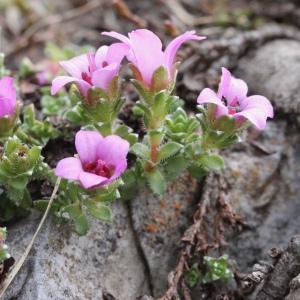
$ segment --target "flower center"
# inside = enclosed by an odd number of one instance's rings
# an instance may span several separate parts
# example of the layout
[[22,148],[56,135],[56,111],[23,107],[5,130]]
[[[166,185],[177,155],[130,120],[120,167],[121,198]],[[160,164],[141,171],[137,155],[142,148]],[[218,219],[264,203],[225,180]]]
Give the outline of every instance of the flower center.
[[96,161],[86,163],[83,165],[84,171],[104,177],[109,178],[113,175],[114,171],[114,166],[106,164],[107,163],[100,159],[99,159]]
[[92,83],[91,76],[86,72],[82,72],[81,77],[82,75],[82,79],[91,85],[92,85]]
[[237,113],[241,111],[240,105],[238,99],[234,99],[229,106],[228,100],[224,97],[222,97],[222,101],[224,104],[228,109],[229,116],[230,115],[235,115],[233,114]]

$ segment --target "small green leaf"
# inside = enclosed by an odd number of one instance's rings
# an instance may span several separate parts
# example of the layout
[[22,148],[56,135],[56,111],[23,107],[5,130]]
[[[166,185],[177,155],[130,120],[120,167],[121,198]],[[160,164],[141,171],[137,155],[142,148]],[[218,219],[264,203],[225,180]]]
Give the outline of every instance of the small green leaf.
[[164,66],[161,66],[155,70],[152,77],[151,87],[151,91],[157,92],[168,89],[169,83],[169,79],[168,72]]
[[88,200],[84,202],[90,214],[94,217],[100,220],[105,221],[111,222],[112,220],[112,213],[111,208],[106,205],[105,205],[102,203]]
[[166,144],[165,144],[160,148],[158,156],[158,161],[166,160],[167,159],[173,156],[182,149],[182,145],[178,143],[174,142],[170,142]]
[[173,180],[178,176],[187,168],[189,163],[187,159],[183,156],[179,155],[180,156],[171,157],[171,158],[167,160],[166,165],[164,165],[164,170],[166,171],[168,180]]
[[70,218],[73,220],[75,228],[75,231],[80,235],[85,235],[87,232],[89,228],[89,225],[86,217],[83,213],[79,205],[77,204],[73,204],[63,208],[63,211],[68,213]]
[[194,264],[190,270],[184,273],[184,278],[186,282],[189,286],[191,288],[195,287],[198,283],[199,283],[201,274],[198,269],[196,264]]
[[201,180],[208,174],[207,169],[205,169],[197,164],[192,164],[192,165],[188,167],[188,171],[190,174],[192,176],[198,180],[200,181]]
[[130,149],[130,151],[138,157],[144,159],[148,159],[149,157],[149,150],[147,146],[141,143],[135,143]]
[[210,154],[212,155],[205,154],[203,155],[202,155],[199,161],[201,164],[203,166],[211,170],[216,171],[220,170],[224,168],[224,161],[222,157],[216,154]]
[[157,169],[150,172],[146,173],[146,177],[151,189],[154,193],[158,195],[162,195],[165,193],[166,187],[166,182],[164,177],[161,172]]
[[146,103],[151,104],[153,101],[152,93],[149,90],[144,84],[139,81],[135,79],[131,79],[132,84],[134,85],[140,95]]
[[235,129],[235,120],[232,116],[228,116],[224,115],[224,116],[219,117],[216,121],[214,125],[215,128],[222,131],[226,132],[227,134],[233,132]]

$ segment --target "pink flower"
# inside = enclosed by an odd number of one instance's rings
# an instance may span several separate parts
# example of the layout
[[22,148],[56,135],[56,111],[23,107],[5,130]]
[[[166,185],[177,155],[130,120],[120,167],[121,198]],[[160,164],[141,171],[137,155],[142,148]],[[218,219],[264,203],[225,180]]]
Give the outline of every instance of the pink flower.
[[174,39],[163,52],[162,49],[162,43],[158,36],[157,36],[151,31],[144,29],[140,29],[132,31],[128,35],[129,39],[125,36],[116,32],[104,32],[101,34],[110,36],[118,39],[131,48],[126,58],[137,68],[140,73],[145,84],[150,88],[153,74],[160,66],[164,66],[167,69],[170,82],[174,79],[175,72],[174,67],[174,63],[176,52],[183,43],[189,40],[200,40],[205,39],[205,37],[197,36],[194,31],[188,31]]
[[75,140],[75,144],[78,156],[65,158],[58,162],[55,172],[55,175],[63,178],[80,182],[85,189],[101,187],[110,183],[119,177],[127,168],[127,162],[126,157],[129,150],[129,143],[118,136],[114,135],[103,137],[97,132],[80,130],[76,135]]
[[266,127],[266,121],[268,117],[273,119],[273,108],[270,102],[266,97],[258,95],[247,96],[248,88],[247,84],[243,80],[235,78],[231,74],[226,68],[222,68],[222,74],[217,95],[213,90],[206,88],[199,95],[197,100],[198,104],[204,104],[208,103],[217,105],[216,114],[217,118],[224,115],[232,115],[239,125],[243,124],[247,120],[249,121],[259,129],[262,130]]
[[71,82],[75,82],[80,89],[84,97],[87,97],[89,88],[98,87],[106,91],[107,91],[110,83],[119,71],[121,62],[129,50],[128,46],[122,43],[116,43],[109,46],[103,46],[98,49],[95,54],[93,53],[84,54],[73,58],[67,61],[61,61],[60,64],[70,76],[58,76],[53,81],[51,91],[52,95],[56,94],[59,89]]
[[14,79],[11,77],[6,76],[1,79],[0,80],[0,117],[9,116],[9,117],[14,115],[16,111],[17,101],[16,90],[14,86]]

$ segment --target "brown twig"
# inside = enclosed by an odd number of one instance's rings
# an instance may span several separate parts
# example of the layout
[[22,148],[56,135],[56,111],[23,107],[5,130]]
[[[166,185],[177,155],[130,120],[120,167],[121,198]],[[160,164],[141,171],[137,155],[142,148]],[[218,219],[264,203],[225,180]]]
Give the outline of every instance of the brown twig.
[[132,13],[128,6],[125,2],[124,0],[113,0],[113,6],[117,14],[122,17],[126,19],[134,24],[139,27],[141,27],[143,28],[147,26],[147,22],[138,16]]
[[[192,226],[187,229],[180,241],[182,246],[182,248],[179,255],[178,262],[174,270],[169,274],[168,279],[169,287],[165,294],[158,300],[180,300],[179,291],[180,287],[185,300],[191,299],[189,290],[182,278],[184,272],[189,270],[189,262],[191,257],[202,257],[207,253],[209,249],[220,249],[227,245],[224,235],[225,229],[229,226],[233,228],[242,223],[242,219],[237,215],[231,205],[226,200],[227,185],[222,175],[215,174],[207,177],[207,185],[211,186],[213,181],[218,183],[218,190],[216,195],[211,195],[211,189],[207,188],[203,196],[202,201],[198,205],[193,217],[194,222]],[[209,214],[213,216],[209,218],[205,218]]]
[[[189,228],[185,232],[181,240],[182,245],[183,243],[183,248],[180,252],[178,262],[174,270],[169,274],[168,279],[169,287],[165,294],[158,300],[180,300],[178,292],[178,287],[184,271],[187,263],[187,260],[191,257],[192,253],[193,246],[199,243],[197,240],[203,224],[203,219],[207,211],[207,208],[209,204],[209,197],[204,197],[204,200],[198,206],[193,218],[195,223]],[[205,237],[201,237],[201,243],[206,244]],[[186,294],[185,298],[187,299],[187,292],[185,289],[185,294]]]

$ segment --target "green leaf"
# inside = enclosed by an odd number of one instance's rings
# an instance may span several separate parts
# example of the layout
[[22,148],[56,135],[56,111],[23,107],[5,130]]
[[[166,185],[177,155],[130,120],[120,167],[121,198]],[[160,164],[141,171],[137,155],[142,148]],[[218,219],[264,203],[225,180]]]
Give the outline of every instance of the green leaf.
[[150,172],[146,173],[146,177],[151,189],[154,193],[158,195],[162,195],[165,193],[166,187],[166,182],[164,177],[161,172],[157,169]]
[[130,152],[131,152],[137,156],[138,157],[144,159],[148,159],[149,157],[149,150],[147,146],[141,143],[136,143],[130,148]]
[[150,104],[154,101],[153,100],[152,94],[146,86],[139,81],[135,79],[131,79],[132,84],[134,85],[140,95],[143,99],[143,100],[149,104]]
[[136,195],[138,188],[140,182],[141,176],[138,171],[136,165],[134,168],[126,170],[122,175],[122,179],[124,183],[124,185],[119,188],[122,200],[131,200]]
[[87,232],[89,228],[89,226],[88,221],[86,217],[83,213],[79,205],[77,204],[73,204],[63,208],[63,211],[68,213],[70,218],[73,220],[75,228],[75,231],[80,235],[85,235]]
[[105,189],[100,189],[96,191],[95,195],[92,196],[95,201],[106,202],[110,202],[115,200],[121,197],[120,196],[118,189],[115,186],[112,190],[102,191]]
[[115,131],[115,134],[123,138],[124,137],[131,133],[133,130],[128,126],[124,125],[120,125]]
[[84,202],[90,214],[94,217],[100,220],[110,222],[112,221],[112,212],[111,208],[104,204],[99,202],[95,202],[90,200],[88,200]]
[[211,170],[216,171],[220,170],[224,168],[224,161],[222,157],[216,154],[205,154],[201,156],[199,161],[201,164],[203,166]]
[[9,181],[9,185],[13,188],[20,191],[24,190],[28,182],[28,176],[24,175],[20,175],[20,176],[15,177]]
[[200,276],[201,274],[198,269],[196,264],[194,264],[190,270],[184,273],[184,278],[187,283],[191,289],[192,288],[194,287],[199,283],[200,279]]
[[227,134],[233,132],[235,129],[235,120],[232,116],[228,116],[224,115],[224,116],[219,117],[216,121],[214,125],[215,128],[222,131],[226,132]]
[[164,119],[168,112],[168,110],[167,101],[169,97],[169,93],[165,91],[162,91],[157,94],[156,94],[154,103],[152,108],[153,118],[156,120],[160,120]]
[[179,156],[171,157],[171,158],[167,160],[166,164],[164,166],[164,170],[166,171],[168,180],[173,180],[177,177],[187,168],[189,163],[187,159],[184,156],[180,155]]
[[197,164],[192,164],[192,165],[188,167],[188,171],[190,174],[192,176],[198,180],[200,181],[201,180],[208,174],[207,169],[205,169]]
[[160,66],[159,68],[154,71],[152,78],[151,86],[151,90],[157,92],[168,89],[169,83],[169,79],[168,72],[164,66]]
[[166,160],[167,159],[174,155],[182,149],[182,145],[178,143],[174,142],[170,142],[166,144],[165,144],[160,148],[158,156],[158,161]]

